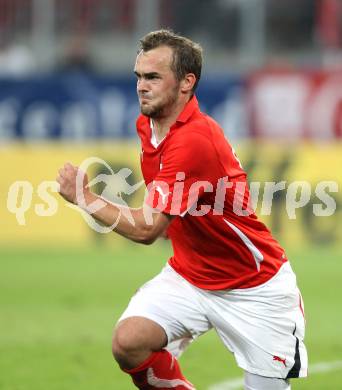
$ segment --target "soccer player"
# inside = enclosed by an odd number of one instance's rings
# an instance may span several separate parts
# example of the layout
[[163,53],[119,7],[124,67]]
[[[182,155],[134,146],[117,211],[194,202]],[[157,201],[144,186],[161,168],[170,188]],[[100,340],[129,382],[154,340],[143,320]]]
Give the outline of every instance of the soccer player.
[[[189,343],[213,327],[224,344],[234,355],[237,363],[245,372],[245,390],[290,389],[289,379],[307,376],[307,353],[303,343],[305,322],[301,297],[294,274],[284,251],[265,226],[257,218],[249,206],[249,194],[246,185],[246,174],[218,124],[210,117],[200,111],[195,93],[201,74],[202,50],[199,45],[168,30],[159,30],[148,34],[141,40],[134,71],[137,78],[137,90],[141,111],[137,124],[137,131],[141,141],[141,165],[144,178],[149,191],[143,208],[129,210],[134,223],[128,218],[123,206],[102,199],[87,188],[88,179],[85,173],[81,183],[84,196],[81,203],[77,196],[76,180],[81,171],[68,162],[59,172],[60,193],[67,201],[77,204],[106,226],[114,226],[113,230],[128,239],[145,244],[152,244],[160,235],[167,234],[172,243],[174,254],[160,274],[140,288],[132,298],[116,327],[112,345],[113,355],[123,371],[130,375],[138,389],[196,389],[182,374],[177,358]],[[104,204],[96,210],[90,206],[101,200]]]

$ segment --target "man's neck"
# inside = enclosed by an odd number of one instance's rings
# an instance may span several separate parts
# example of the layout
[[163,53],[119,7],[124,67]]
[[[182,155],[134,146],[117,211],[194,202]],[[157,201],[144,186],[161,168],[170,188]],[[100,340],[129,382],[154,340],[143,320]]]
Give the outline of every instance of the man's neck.
[[185,106],[191,98],[190,96],[187,100],[179,102],[178,104],[174,106],[169,115],[166,116],[161,118],[154,118],[152,119],[154,127],[155,135],[158,143],[159,142],[166,136],[166,134],[169,132],[170,128],[176,121],[181,112],[183,111]]

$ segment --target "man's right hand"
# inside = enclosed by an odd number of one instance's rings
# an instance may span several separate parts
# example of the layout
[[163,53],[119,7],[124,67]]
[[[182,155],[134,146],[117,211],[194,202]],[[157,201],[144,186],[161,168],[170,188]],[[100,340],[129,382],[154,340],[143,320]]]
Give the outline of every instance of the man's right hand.
[[[60,195],[67,201],[74,204],[77,204],[77,193],[83,192],[84,196],[89,190],[87,187],[88,182],[88,178],[87,174],[80,171],[78,167],[74,166],[70,163],[66,163],[63,168],[59,169],[57,178],[56,179],[60,186],[59,191]],[[78,175],[82,175],[83,179],[81,184],[82,188],[77,188],[77,179]]]

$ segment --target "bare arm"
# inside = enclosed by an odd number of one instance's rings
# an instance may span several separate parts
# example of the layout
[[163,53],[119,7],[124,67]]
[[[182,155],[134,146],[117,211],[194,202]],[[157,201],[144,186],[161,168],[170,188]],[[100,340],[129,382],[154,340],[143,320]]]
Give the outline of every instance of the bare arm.
[[[125,206],[112,203],[93,193],[87,187],[88,181],[88,177],[77,168],[67,162],[60,170],[56,180],[60,185],[59,194],[66,200],[71,203],[76,204],[106,226],[114,226],[113,231],[133,241],[145,244],[151,244],[161,235],[162,235],[173,218],[165,214],[149,210],[151,218],[147,221],[145,217],[143,208],[129,208]],[[83,182],[77,192],[76,183],[76,179],[78,174],[84,175]],[[97,201],[100,205],[95,212],[92,207]],[[82,202],[76,197],[79,192],[83,193]]]

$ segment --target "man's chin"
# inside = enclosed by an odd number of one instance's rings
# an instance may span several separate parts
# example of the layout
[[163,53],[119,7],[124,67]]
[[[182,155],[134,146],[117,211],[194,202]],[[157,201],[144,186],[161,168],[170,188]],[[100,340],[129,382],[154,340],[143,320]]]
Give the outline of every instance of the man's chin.
[[142,114],[149,117],[154,117],[156,114],[156,110],[152,107],[147,106],[145,105],[141,105],[140,108]]

